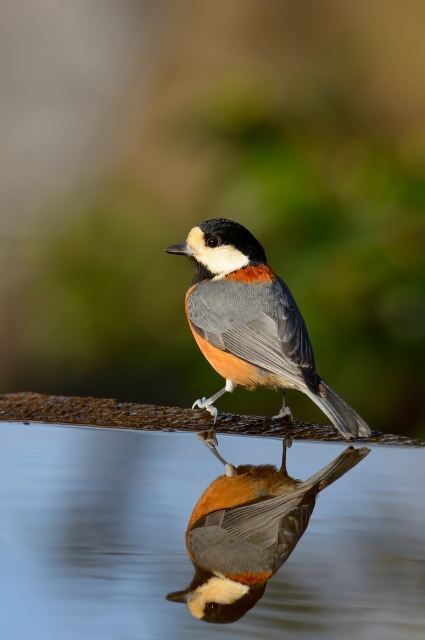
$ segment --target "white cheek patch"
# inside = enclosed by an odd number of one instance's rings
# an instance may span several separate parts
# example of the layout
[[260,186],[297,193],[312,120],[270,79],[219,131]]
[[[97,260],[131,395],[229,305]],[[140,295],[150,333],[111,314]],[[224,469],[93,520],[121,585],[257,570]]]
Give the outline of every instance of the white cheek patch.
[[224,245],[214,248],[210,248],[205,245],[204,234],[199,227],[195,227],[189,234],[187,239],[187,243],[192,252],[193,257],[218,278],[221,278],[248,265],[250,261],[248,257],[231,245]]
[[249,258],[232,246],[228,245],[223,245],[212,250],[211,248],[205,247],[209,253],[203,258],[202,262],[211,272],[219,277],[223,277],[248,265],[249,263]]
[[238,600],[250,590],[248,586],[226,578],[213,577],[195,590],[188,601],[188,607],[192,615],[200,620],[203,616],[205,611],[205,607],[208,602],[215,602],[221,604],[232,604]]

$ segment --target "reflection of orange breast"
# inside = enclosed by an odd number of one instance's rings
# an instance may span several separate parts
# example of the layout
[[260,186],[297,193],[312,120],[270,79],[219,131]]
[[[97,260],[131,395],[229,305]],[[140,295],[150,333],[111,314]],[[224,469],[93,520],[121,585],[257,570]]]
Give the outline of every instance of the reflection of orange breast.
[[198,519],[215,511],[222,509],[228,509],[268,495],[268,490],[262,484],[257,482],[243,474],[232,477],[221,476],[211,483],[202,495],[195,506],[189,521],[186,533],[186,547],[187,545],[188,537],[191,527]]
[[224,475],[217,478],[207,487],[195,506],[189,521],[186,534],[186,538],[193,524],[202,517],[220,509],[229,509],[260,498],[277,496],[294,489],[299,482],[288,476],[285,472],[279,471],[272,465],[242,465],[237,467],[237,475],[230,477]]
[[212,482],[202,495],[195,506],[188,525],[188,530],[200,518],[214,511],[222,509],[228,509],[245,503],[260,497],[267,496],[268,492],[261,484],[253,481],[245,475],[238,475],[231,477],[222,475]]
[[[242,465],[237,467],[237,475],[232,477],[220,476],[209,485],[200,498],[195,506],[189,521],[186,533],[186,545],[188,553],[192,561],[196,562],[190,551],[188,543],[189,536],[192,526],[201,518],[213,512],[240,506],[259,499],[280,495],[294,489],[298,482],[289,476],[285,472],[279,471],[272,465],[263,465],[259,466],[249,465]],[[227,575],[227,577],[238,582],[251,585],[260,584],[266,581],[274,574],[271,570],[263,573],[237,574]]]
[[195,522],[200,518],[214,511],[235,507],[260,498],[277,496],[294,489],[299,481],[293,479],[284,472],[278,471],[273,465],[263,465],[259,466],[249,465],[242,465],[237,467],[237,475],[230,477],[224,475],[217,478],[206,489],[195,506],[188,524],[187,533]]

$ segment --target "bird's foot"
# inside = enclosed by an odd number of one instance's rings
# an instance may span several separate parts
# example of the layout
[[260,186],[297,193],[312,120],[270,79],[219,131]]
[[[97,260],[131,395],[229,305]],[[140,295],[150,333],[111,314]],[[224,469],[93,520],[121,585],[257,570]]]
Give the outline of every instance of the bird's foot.
[[209,448],[218,446],[218,443],[216,435],[215,429],[211,429],[209,430],[204,430],[196,434],[199,439],[203,441],[205,445]]
[[280,410],[278,415],[274,416],[273,415],[273,419],[283,419],[287,421],[288,422],[293,422],[293,418],[292,413],[289,407],[285,406],[287,407],[282,407],[282,409]]
[[196,434],[199,439],[202,440],[207,447],[220,461],[225,467],[227,477],[233,477],[237,475],[237,469],[231,464],[226,462],[218,452],[216,448],[218,444],[216,436],[216,433],[214,429],[204,430]]
[[283,476],[288,476],[287,470],[286,467],[286,459],[287,449],[291,447],[292,445],[292,440],[289,436],[285,436],[282,442],[282,461],[280,471]]
[[218,412],[217,408],[213,406],[213,400],[204,397],[204,398],[196,400],[192,405],[192,409],[196,408],[194,407],[199,407],[200,409],[204,409],[210,413],[212,415],[213,419],[213,423],[214,425],[217,419]]

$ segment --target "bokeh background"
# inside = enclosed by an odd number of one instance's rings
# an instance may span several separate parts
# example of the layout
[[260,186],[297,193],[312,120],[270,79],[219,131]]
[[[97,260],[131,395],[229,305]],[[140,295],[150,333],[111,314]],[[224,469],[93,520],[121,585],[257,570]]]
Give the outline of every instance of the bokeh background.
[[[0,191],[0,390],[115,397],[121,400],[188,406],[198,397],[216,392],[223,382],[198,352],[183,315],[183,298],[192,274],[188,262],[163,253],[164,247],[184,240],[190,227],[210,217],[230,217],[247,226],[265,245],[270,263],[291,288],[307,322],[320,374],[376,429],[425,437],[425,81],[425,4],[419,0],[345,0],[314,0],[306,4],[295,0],[99,0],[88,3],[81,0],[4,1],[0,10]],[[222,410],[273,415],[279,409],[280,397],[271,391],[237,392],[219,401]],[[326,420],[306,398],[294,392],[289,399],[296,418]]]

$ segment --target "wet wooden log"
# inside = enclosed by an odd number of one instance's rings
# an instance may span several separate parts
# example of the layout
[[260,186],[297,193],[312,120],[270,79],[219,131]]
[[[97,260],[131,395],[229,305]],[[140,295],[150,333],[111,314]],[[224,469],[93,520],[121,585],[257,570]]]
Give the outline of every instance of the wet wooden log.
[[[65,425],[166,432],[199,431],[213,427],[212,417],[205,411],[142,404],[124,403],[111,399],[52,396],[29,392],[20,393],[0,395],[0,421],[16,421],[28,423],[45,423],[53,425]],[[265,436],[280,438],[288,435],[295,440],[312,440],[330,442],[346,442],[334,427],[298,421],[291,423],[278,419],[259,416],[243,416],[219,412],[215,428],[218,433],[238,435]],[[398,435],[374,432],[371,437],[358,441],[389,445],[399,445],[419,447],[425,446],[425,441]]]

